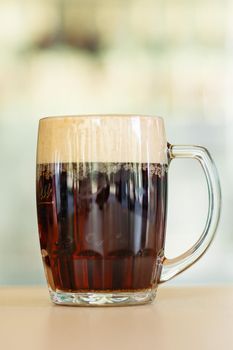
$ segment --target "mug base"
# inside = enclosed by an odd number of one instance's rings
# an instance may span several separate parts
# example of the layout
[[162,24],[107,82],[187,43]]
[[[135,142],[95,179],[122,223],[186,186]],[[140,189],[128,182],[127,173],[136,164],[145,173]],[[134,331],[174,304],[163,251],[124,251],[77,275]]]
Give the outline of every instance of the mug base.
[[82,306],[121,306],[138,305],[143,304],[152,303],[155,298],[156,294],[156,288],[151,288],[138,291],[126,292],[120,292],[116,291],[108,292],[72,292],[54,291],[50,290],[50,296],[53,303],[61,305]]

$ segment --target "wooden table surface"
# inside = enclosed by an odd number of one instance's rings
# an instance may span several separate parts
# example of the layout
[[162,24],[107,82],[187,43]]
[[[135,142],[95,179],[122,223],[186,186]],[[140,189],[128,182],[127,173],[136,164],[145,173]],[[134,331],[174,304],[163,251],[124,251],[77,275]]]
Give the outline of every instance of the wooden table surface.
[[199,287],[172,287],[164,286],[159,288],[156,301],[149,305],[125,307],[75,307],[54,305],[50,302],[46,288],[38,287],[14,287],[0,288],[0,339],[1,349],[8,350],[14,349],[35,350],[59,349],[70,350],[76,349],[90,350],[120,350],[157,349],[198,350],[233,349],[233,286]]

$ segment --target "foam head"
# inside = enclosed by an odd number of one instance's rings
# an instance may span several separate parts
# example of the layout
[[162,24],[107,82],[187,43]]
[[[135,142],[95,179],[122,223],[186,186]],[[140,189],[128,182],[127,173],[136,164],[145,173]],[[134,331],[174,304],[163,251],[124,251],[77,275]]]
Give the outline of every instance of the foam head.
[[41,119],[39,125],[38,139],[37,160],[37,164],[54,163],[68,163],[103,162],[126,163],[130,162],[137,163],[167,163],[167,144],[163,120],[161,117],[130,115],[103,115],[105,116],[92,115],[88,116],[73,116],[51,117]]

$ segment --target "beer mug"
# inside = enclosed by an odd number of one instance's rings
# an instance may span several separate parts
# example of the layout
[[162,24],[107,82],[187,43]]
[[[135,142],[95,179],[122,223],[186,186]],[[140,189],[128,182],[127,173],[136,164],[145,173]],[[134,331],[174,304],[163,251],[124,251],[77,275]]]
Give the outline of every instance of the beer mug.
[[[207,150],[199,146],[171,145],[167,143],[163,119],[159,117],[136,115],[91,115],[87,116],[67,116],[42,118],[39,123],[37,158],[37,204],[38,222],[41,251],[50,294],[52,301],[57,304],[97,306],[108,305],[135,305],[148,303],[154,300],[158,285],[172,278],[190,266],[201,257],[211,242],[218,224],[220,211],[220,187],[216,168]],[[167,188],[169,165],[174,158],[190,158],[198,160],[204,172],[208,188],[209,208],[205,227],[198,240],[191,248],[176,258],[169,259],[164,256],[167,204]]]

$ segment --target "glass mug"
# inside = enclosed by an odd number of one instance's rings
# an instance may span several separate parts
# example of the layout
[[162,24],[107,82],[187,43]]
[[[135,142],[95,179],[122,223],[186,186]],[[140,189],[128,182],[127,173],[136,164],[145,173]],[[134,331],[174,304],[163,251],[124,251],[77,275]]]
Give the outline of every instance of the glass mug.
[[[167,143],[163,119],[159,117],[131,115],[91,115],[83,116],[50,117],[41,119],[39,125],[37,156],[37,204],[38,222],[41,251],[51,298],[55,304],[88,305],[135,305],[153,302],[158,285],[172,278],[193,264],[206,250],[212,240],[218,224],[220,212],[220,187],[216,168],[207,150],[198,146],[174,146]],[[193,158],[199,161],[204,171],[208,187],[209,207],[206,225],[199,239],[188,251],[173,259],[167,259],[164,255],[167,203],[167,177],[170,161],[175,158]]]

